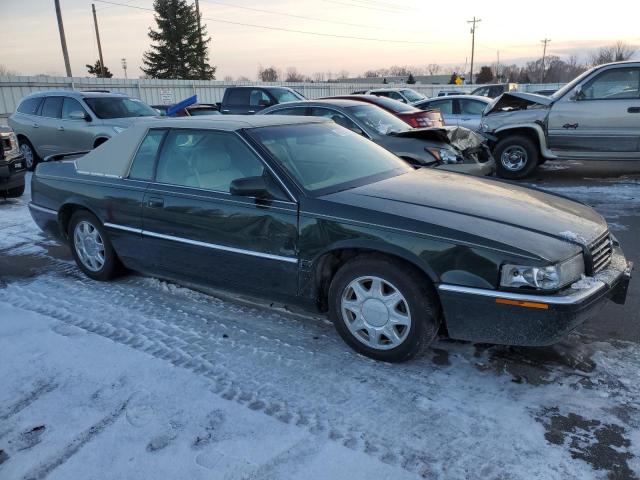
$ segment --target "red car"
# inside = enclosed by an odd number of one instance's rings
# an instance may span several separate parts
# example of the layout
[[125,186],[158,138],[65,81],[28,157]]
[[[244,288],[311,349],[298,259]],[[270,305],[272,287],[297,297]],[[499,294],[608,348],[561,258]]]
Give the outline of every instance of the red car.
[[391,113],[405,122],[414,128],[433,127],[440,127],[444,126],[444,121],[440,111],[438,109],[422,110],[402,102],[385,97],[381,97],[373,95],[346,95],[340,96],[325,97],[328,99],[344,99],[360,101],[373,104]]

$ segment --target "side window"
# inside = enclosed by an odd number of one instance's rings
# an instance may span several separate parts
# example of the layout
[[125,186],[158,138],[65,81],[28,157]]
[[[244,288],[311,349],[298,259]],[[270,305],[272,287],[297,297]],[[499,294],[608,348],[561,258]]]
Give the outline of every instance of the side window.
[[336,111],[323,108],[311,108],[311,116],[328,118],[332,120],[336,123],[348,129],[356,132],[361,133],[361,129],[351,120],[344,115]]
[[466,99],[459,99],[460,110],[461,114],[466,115],[471,115],[476,116],[481,115],[485,107],[485,104],[479,101]]
[[590,99],[607,100],[610,99],[636,99],[640,97],[639,93],[640,83],[640,68],[614,68],[601,73],[584,85],[582,89],[583,99]]
[[307,107],[292,107],[290,108],[286,108],[278,109],[267,114],[274,115],[279,115],[302,116],[306,116],[307,112]]
[[236,179],[263,175],[264,167],[259,158],[234,134],[223,132],[195,130],[173,130],[168,133],[163,145],[158,162],[156,180],[162,183],[205,189],[214,191],[229,192],[230,183]]
[[231,90],[228,96],[227,101],[228,105],[249,105],[249,99],[251,90],[247,88],[237,88]]
[[474,95],[483,96],[488,96],[489,92],[489,87],[484,87],[477,90],[473,93]]
[[449,115],[453,114],[453,101],[449,99],[445,100],[441,100],[430,102],[430,107],[436,109],[440,110],[441,114],[445,115]]
[[39,108],[42,102],[42,97],[37,97],[35,98],[30,98],[25,100],[21,102],[17,109],[18,112],[30,115],[36,115]]
[[155,160],[163,137],[167,131],[163,129],[153,129],[148,132],[147,135],[140,145],[134,158],[132,164],[129,174],[129,178],[139,180],[152,180]]
[[384,97],[389,97],[389,92],[372,92],[373,95]]
[[389,98],[400,101],[405,102],[405,100],[403,96],[398,93],[393,91],[388,93]]
[[251,91],[249,106],[261,106],[263,107],[271,105],[271,100],[268,94],[262,90],[256,89]]
[[62,119],[71,119],[70,114],[76,112],[80,112],[85,115],[87,114],[86,111],[79,102],[75,99],[69,97],[65,97],[64,99],[62,111]]
[[45,117],[54,118],[61,118],[61,114],[63,101],[64,97],[54,96],[52,97],[46,97],[43,104],[42,109],[41,116]]

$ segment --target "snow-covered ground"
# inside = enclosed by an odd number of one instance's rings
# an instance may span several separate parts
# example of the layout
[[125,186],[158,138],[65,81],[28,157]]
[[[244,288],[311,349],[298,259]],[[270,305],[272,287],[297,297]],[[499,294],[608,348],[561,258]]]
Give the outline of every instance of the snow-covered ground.
[[44,238],[31,220],[26,207],[28,195],[17,201],[0,202],[0,479],[292,479],[387,479],[422,478],[445,479],[631,479],[640,476],[640,347],[636,343],[599,341],[578,332],[556,347],[531,349],[490,346],[440,340],[426,357],[395,366],[359,357],[345,346],[325,319],[295,314],[233,299],[211,296],[159,280],[131,275],[112,283],[96,283],[80,274],[63,248]]

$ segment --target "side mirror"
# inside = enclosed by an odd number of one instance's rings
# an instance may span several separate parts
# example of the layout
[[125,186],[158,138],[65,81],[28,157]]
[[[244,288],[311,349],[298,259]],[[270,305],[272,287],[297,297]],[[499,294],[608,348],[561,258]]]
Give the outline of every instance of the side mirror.
[[582,91],[582,87],[583,86],[579,85],[574,88],[572,99],[578,101],[583,99],[584,97],[584,92]]
[[80,120],[91,121],[91,117],[85,112],[81,111],[72,111],[69,115],[69,119],[76,120]]
[[246,177],[233,180],[230,185],[230,192],[232,195],[252,197],[264,199],[273,197],[263,176],[254,176],[252,177]]

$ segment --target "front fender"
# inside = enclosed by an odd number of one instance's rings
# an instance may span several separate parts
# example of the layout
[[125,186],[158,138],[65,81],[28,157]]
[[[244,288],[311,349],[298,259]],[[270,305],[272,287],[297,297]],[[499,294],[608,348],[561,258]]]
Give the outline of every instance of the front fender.
[[512,123],[499,127],[488,133],[495,135],[498,135],[518,130],[528,130],[535,133],[542,156],[548,159],[552,159],[559,158],[548,149],[546,133],[542,126],[537,123]]

